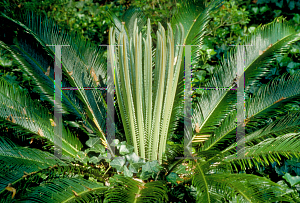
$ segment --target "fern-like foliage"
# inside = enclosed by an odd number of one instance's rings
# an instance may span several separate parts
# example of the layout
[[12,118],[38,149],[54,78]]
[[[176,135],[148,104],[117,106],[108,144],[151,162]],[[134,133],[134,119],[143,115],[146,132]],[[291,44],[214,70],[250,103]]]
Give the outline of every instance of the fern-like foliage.
[[51,125],[50,119],[54,119],[49,113],[48,109],[42,106],[38,101],[34,101],[20,89],[20,88],[10,84],[1,78],[0,79],[0,116],[1,120],[6,122],[8,126],[9,126],[23,130],[23,132],[34,134],[40,137],[45,138],[53,144],[57,139],[61,139],[63,153],[71,157],[75,157],[77,153],[82,147],[81,143],[74,134],[72,134],[68,128],[63,127],[62,130],[63,134],[59,135],[54,132],[54,126]]
[[[110,34],[110,45],[120,44],[123,46],[109,49],[110,62],[116,66],[115,74],[116,94],[127,141],[135,147],[136,152],[141,152],[143,158],[155,159],[159,157],[164,168],[158,180],[146,183],[118,175],[110,178],[109,187],[104,185],[106,171],[77,163],[72,159],[63,162],[47,152],[27,147],[18,146],[5,137],[0,137],[0,202],[167,202],[169,193],[166,180],[172,172],[178,170],[184,159],[174,160],[183,154],[183,143],[165,146],[167,139],[176,129],[179,117],[182,116],[184,67],[183,48],[176,45],[198,45],[192,48],[192,64],[197,63],[199,52],[211,12],[220,6],[221,1],[217,0],[205,5],[196,5],[188,0],[166,28],[160,25],[157,34],[157,48],[152,47],[150,20],[145,19],[140,9],[130,8],[121,21],[112,12],[108,13],[115,25]],[[236,93],[226,89],[207,91],[202,95],[193,112],[193,128],[197,130],[188,140],[196,149],[197,160],[190,160],[191,171],[181,185],[191,183],[190,189],[194,189],[196,201],[202,203],[223,202],[227,200],[247,202],[300,202],[299,198],[295,192],[268,179],[250,174],[234,174],[234,172],[251,168],[260,164],[264,166],[280,161],[280,157],[300,156],[299,124],[300,116],[299,111],[289,112],[286,105],[299,100],[300,90],[299,86],[300,70],[292,75],[285,74],[264,85],[246,100],[245,139],[244,158],[237,159],[235,150],[236,122]],[[46,45],[62,44],[71,46],[62,48],[63,85],[75,87],[97,86],[106,84],[106,67],[102,51],[78,35],[70,35],[61,30],[49,19],[31,13],[27,13],[17,20],[4,14],[1,16],[15,23],[27,34],[14,45],[8,45],[0,41],[0,48],[9,52],[21,69],[31,77],[35,86],[44,99],[54,105],[54,76],[53,65],[55,58],[55,47]],[[282,18],[276,18],[272,23],[259,27],[245,40],[245,44],[253,44],[243,49],[239,46],[231,50],[227,59],[222,59],[217,67],[212,79],[206,86],[213,87],[229,87],[236,74],[239,63],[245,59],[245,71],[238,76],[238,80],[245,75],[245,92],[270,70],[269,65],[280,55],[285,53],[289,45],[300,39],[300,35],[291,27],[287,26]],[[54,131],[50,110],[41,105],[38,101],[33,101],[18,87],[7,82],[4,78],[0,78],[0,122],[9,128],[16,129],[23,134],[46,139],[51,146],[58,135]],[[105,140],[105,117],[106,105],[103,95],[96,91],[79,90],[75,93],[62,91],[62,113],[76,116],[93,133]],[[78,156],[83,145],[68,128],[62,127],[62,152],[71,158]],[[259,129],[257,124],[269,119],[269,123]],[[285,117],[274,119],[287,112]],[[38,48],[33,45],[38,44]]]
[[151,182],[144,184],[126,177],[120,176],[115,175],[114,178],[112,187],[106,191],[106,198],[104,202],[108,203],[109,202],[120,202],[120,201],[128,203],[151,202],[166,202],[168,199],[166,188],[166,182],[159,181]]
[[[29,34],[31,39],[27,40],[23,39],[18,40],[16,46],[10,47],[1,42],[2,48],[8,50],[15,60],[20,64],[20,68],[34,79],[34,84],[47,101],[51,102],[54,106],[54,72],[55,46],[49,45],[68,45],[61,48],[63,80],[62,84],[68,87],[72,87],[77,89],[75,93],[71,91],[62,90],[62,107],[57,106],[64,113],[72,113],[79,119],[83,120],[84,125],[91,129],[90,133],[96,134],[106,141],[105,133],[106,131],[106,110],[107,106],[101,91],[95,89],[91,90],[84,90],[83,87],[99,87],[101,81],[102,85],[106,85],[106,61],[103,56],[104,50],[83,39],[81,35],[68,34],[64,30],[59,28],[52,20],[46,17],[37,15],[31,12],[25,12],[18,21],[2,13],[2,17],[10,20],[22,28],[24,32]],[[44,53],[40,55],[34,51],[33,43],[30,43],[32,37]]]
[[[264,202],[283,201],[296,202],[300,200],[293,190],[286,193],[287,189],[266,179],[246,174],[230,174],[230,172],[247,169],[261,164],[265,166],[275,162],[279,163],[281,156],[291,157],[293,155],[299,158],[300,152],[300,144],[298,131],[299,127],[299,112],[293,112],[282,118],[274,121],[271,119],[269,124],[261,129],[257,128],[257,123],[289,111],[284,106],[299,100],[300,91],[299,84],[299,71],[292,75],[285,74],[276,78],[253,93],[252,97],[246,99],[245,109],[246,113],[245,126],[246,132],[245,139],[244,158],[237,158],[235,148],[236,144],[242,145],[242,141],[235,143],[236,131],[237,126],[235,121],[237,116],[236,107],[237,95],[231,90],[222,89],[207,91],[202,95],[193,114],[193,127],[198,127],[198,132],[191,138],[190,143],[202,135],[211,135],[202,143],[193,142],[194,146],[199,146],[197,155],[201,157],[203,153],[216,149],[216,154],[196,163],[197,172],[192,181],[197,188],[197,202],[219,202],[222,197],[232,198],[237,197],[246,202]],[[246,93],[253,84],[269,70],[269,64],[281,54],[285,54],[289,45],[300,39],[300,35],[291,27],[284,23],[284,19],[276,18],[273,22],[264,26],[259,26],[253,34],[246,39],[245,44],[255,45],[245,47],[246,56],[244,56],[241,47],[233,48],[230,53],[228,59],[221,60],[216,72],[207,86],[212,87],[228,87],[236,74],[238,63],[245,57],[245,67],[244,71],[245,79],[245,89]],[[223,144],[231,143],[229,147]],[[215,195],[217,190],[220,195]],[[259,50],[265,50],[262,54]]]

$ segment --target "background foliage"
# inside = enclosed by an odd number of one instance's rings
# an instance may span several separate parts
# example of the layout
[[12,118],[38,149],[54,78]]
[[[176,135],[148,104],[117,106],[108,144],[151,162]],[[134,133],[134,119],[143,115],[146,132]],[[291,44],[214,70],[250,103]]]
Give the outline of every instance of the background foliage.
[[[227,57],[225,53],[230,49],[230,44],[238,44],[259,25],[268,23],[274,20],[275,17],[282,16],[286,17],[290,24],[300,31],[300,2],[291,0],[229,0],[224,2],[223,6],[213,14],[213,21],[211,21],[204,39],[204,45],[201,49],[203,55],[199,63],[193,67],[193,83],[194,87],[203,87],[210,78],[214,71],[214,67],[219,59],[223,57]],[[108,40],[108,30],[112,23],[105,14],[108,9],[114,12],[117,17],[121,17],[130,6],[135,6],[140,7],[147,17],[151,17],[151,23],[154,30],[157,30],[157,23],[160,22],[164,25],[171,19],[171,16],[176,14],[176,10],[185,2],[177,1],[169,1],[165,0],[159,1],[140,0],[128,1],[119,0],[111,1],[87,0],[83,1],[53,0],[47,0],[43,1],[35,0],[28,1],[24,0],[3,0],[0,4],[0,10],[9,13],[13,15],[28,9],[47,14],[48,17],[52,17],[58,24],[68,30],[82,33],[83,36],[97,44],[107,44]],[[299,180],[300,182],[300,169],[299,160],[283,158],[281,166],[274,164],[268,167],[259,167],[254,170],[242,171],[236,171],[239,173],[251,173],[269,178],[273,181],[289,185],[287,186],[300,192]],[[40,98],[30,81],[31,80],[26,73],[20,71],[10,55],[2,50],[0,50],[0,77],[4,77],[13,84],[15,84],[23,88],[24,92],[28,92],[32,99],[39,99],[44,106],[50,105],[41,98]],[[263,84],[265,84],[272,79],[287,72],[291,75],[300,68],[300,43],[298,42],[289,48],[288,54],[277,58],[267,76],[261,79],[259,83],[252,87],[248,96]],[[173,198],[173,201],[184,201],[182,200],[194,197],[179,196],[180,191],[187,189],[181,185],[175,190],[172,189],[180,179],[177,175],[171,174],[168,176],[170,184],[170,194]],[[168,145],[170,146],[182,142],[183,132],[179,126],[173,137],[169,138]],[[157,174],[156,164],[152,172],[150,166],[145,166],[144,175],[140,170],[140,175],[147,177],[155,178]],[[0,38],[13,41],[18,32],[17,28],[13,28],[10,37],[0,34]],[[125,164],[117,163],[112,165],[117,171],[126,173]],[[41,148],[46,145],[42,140],[35,140],[30,147]],[[297,111],[300,110],[300,103],[294,105],[289,104],[289,109]],[[2,29],[11,28],[11,26],[2,21],[0,25]],[[194,100],[197,100],[197,95],[201,94],[204,90],[197,90],[194,94]],[[3,125],[0,130],[9,134]],[[122,141],[126,137],[117,137]],[[11,141],[18,141],[17,136]],[[126,152],[120,155],[127,156]],[[155,32],[153,32],[153,38],[155,39]],[[129,161],[126,167],[130,167]],[[30,141],[31,140],[27,140],[27,145]],[[22,144],[19,140],[18,144]]]

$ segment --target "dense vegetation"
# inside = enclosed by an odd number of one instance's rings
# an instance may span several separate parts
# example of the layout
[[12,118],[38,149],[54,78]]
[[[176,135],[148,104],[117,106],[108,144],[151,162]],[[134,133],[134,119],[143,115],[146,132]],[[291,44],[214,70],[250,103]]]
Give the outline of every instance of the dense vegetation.
[[[2,14],[0,24],[2,31],[0,37],[0,133],[0,160],[1,172],[0,196],[2,202],[19,201],[34,201],[33,197],[41,193],[50,194],[44,201],[96,201],[117,202],[121,197],[128,202],[138,201],[185,202],[275,202],[280,200],[286,202],[299,201],[300,188],[299,135],[299,112],[300,108],[299,93],[300,44],[299,39],[300,25],[300,2],[289,0],[226,1],[214,8],[209,0],[202,4],[210,8],[207,12],[211,18],[207,25],[202,24],[203,16],[196,16],[202,10],[201,1],[194,1],[194,8],[184,1],[98,1],[94,0],[77,1],[49,0],[43,1],[5,0],[0,3]],[[96,96],[81,92],[81,96],[68,90],[63,96],[63,109],[70,112],[63,114],[63,126],[67,130],[63,138],[68,141],[64,146],[65,152],[69,152],[70,160],[46,159],[53,156],[53,136],[50,131],[56,125],[50,120],[54,110],[53,89],[53,77],[54,49],[44,46],[55,41],[61,33],[71,37],[66,41],[74,47],[69,49],[71,60],[79,59],[85,67],[90,68],[91,64],[88,57],[90,48],[98,50],[100,55],[94,58],[99,69],[87,69],[90,85],[105,86],[106,80],[104,73],[106,69],[107,51],[97,45],[111,43],[109,36],[111,26],[117,31],[116,40],[121,39],[122,21],[131,33],[135,24],[134,17],[140,18],[137,24],[145,39],[151,38],[153,48],[159,46],[163,41],[157,33],[169,32],[167,23],[171,21],[174,34],[176,26],[193,16],[198,24],[183,24],[184,29],[194,31],[184,37],[185,41],[203,45],[192,50],[193,88],[214,85],[225,86],[234,79],[235,71],[230,66],[220,65],[220,61],[230,61],[237,50],[228,45],[250,42],[260,42],[259,53],[253,52],[246,65],[245,75],[251,73],[245,97],[250,118],[247,122],[246,133],[252,139],[247,140],[247,151],[254,159],[250,161],[234,161],[226,159],[234,154],[235,139],[234,108],[231,102],[237,97],[228,91],[224,93],[224,98],[206,90],[198,89],[193,92],[193,130],[196,125],[203,124],[200,133],[194,130],[192,139],[198,139],[209,132],[215,135],[209,140],[193,144],[193,156],[201,157],[200,161],[174,158],[183,156],[183,123],[182,100],[176,100],[183,95],[183,84],[178,83],[175,95],[170,126],[167,129],[165,161],[142,159],[137,156],[141,146],[135,146],[130,139],[130,122],[124,118],[122,107],[129,110],[131,105],[122,100],[121,94],[116,96],[116,137],[111,146],[117,149],[116,155],[122,159],[100,159],[107,154],[107,141],[91,117],[105,108],[105,102],[99,106],[93,104]],[[73,72],[78,65],[63,64],[64,70],[63,85],[80,84],[82,72]],[[270,23],[265,30],[282,31],[278,36],[271,32],[266,34],[260,25]],[[178,63],[179,78],[183,78],[183,58]],[[207,106],[206,112],[215,112],[203,119],[200,115],[204,111],[202,105]],[[259,38],[260,34],[273,43],[271,47]],[[101,129],[105,129],[105,124],[100,123],[105,117],[96,116]],[[105,91],[98,91],[97,96],[106,100]],[[227,82],[213,81],[216,76],[226,78]],[[205,28],[206,32],[200,38],[194,39]],[[49,26],[50,33],[38,30]],[[283,27],[271,27],[277,23],[284,23]],[[151,50],[149,56],[161,53]],[[209,106],[210,98],[215,98],[214,102]],[[184,11],[191,11],[187,16],[183,16]],[[244,194],[239,188],[246,189],[248,193]],[[122,55],[115,55],[122,62]],[[33,13],[24,15],[25,10]],[[119,61],[119,71],[123,70]],[[216,112],[224,112],[218,117]],[[155,192],[156,196],[146,196]],[[97,73],[99,81],[94,78]],[[246,199],[252,196],[255,200]],[[255,68],[251,61],[256,63]],[[89,104],[93,110],[88,109]],[[61,195],[66,191],[66,196]]]

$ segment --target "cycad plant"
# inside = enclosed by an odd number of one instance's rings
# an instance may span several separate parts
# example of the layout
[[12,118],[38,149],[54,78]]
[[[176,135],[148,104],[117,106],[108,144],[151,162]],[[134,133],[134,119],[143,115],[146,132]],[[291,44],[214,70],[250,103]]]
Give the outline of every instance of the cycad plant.
[[[114,140],[113,145],[117,146],[120,156],[111,161],[102,159],[105,154],[105,145],[114,157],[115,153],[107,142],[105,126],[107,106],[104,95],[98,90],[84,90],[79,87],[97,87],[106,85],[106,61],[102,50],[85,41],[78,35],[69,35],[45,18],[40,18],[32,14],[26,14],[26,18],[15,20],[3,14],[2,19],[16,24],[22,35],[14,45],[8,45],[1,41],[1,49],[6,50],[26,77],[30,78],[35,89],[41,96],[40,101],[33,101],[28,94],[17,85],[8,83],[10,77],[2,76],[0,80],[0,117],[3,134],[0,138],[0,198],[2,202],[163,202],[167,202],[177,196],[174,201],[189,202],[274,202],[278,201],[299,202],[298,194],[286,187],[273,182],[267,178],[245,173],[233,173],[260,165],[267,165],[271,162],[279,162],[280,156],[299,156],[299,111],[290,112],[286,105],[298,101],[300,94],[299,82],[300,72],[290,75],[286,74],[263,86],[250,97],[246,97],[245,158],[235,159],[236,123],[236,92],[228,89],[210,90],[205,92],[194,106],[193,120],[194,135],[188,138],[197,152],[192,155],[199,157],[193,160],[177,159],[174,157],[183,157],[183,144],[166,144],[178,125],[178,120],[182,115],[184,85],[184,45],[200,45],[192,48],[192,65],[197,64],[200,46],[211,11],[219,5],[220,1],[214,1],[206,7],[187,3],[164,29],[160,24],[157,34],[157,48],[152,48],[150,20],[146,21],[139,10],[129,9],[122,22],[110,13],[115,26],[110,31],[110,45],[118,44],[122,46],[110,46],[107,56],[115,71],[115,84],[118,110],[124,129],[127,143]],[[246,48],[244,75],[246,93],[252,85],[270,69],[269,64],[278,56],[285,53],[288,46],[300,38],[300,34],[284,23],[282,18],[277,18],[274,22],[258,28],[244,43],[254,45]],[[57,124],[53,121],[54,89],[55,85],[53,67],[55,56],[54,47],[46,45],[71,45],[62,49],[63,87],[77,87],[77,92],[62,90],[62,107],[64,124],[61,135],[55,133],[54,128]],[[207,87],[229,87],[237,73],[236,63],[241,60],[242,50],[234,48],[228,58],[221,61]],[[53,144],[55,139],[60,136],[62,140],[62,151],[65,159],[59,159],[53,155]],[[38,138],[47,144],[43,150],[30,147]],[[17,141],[25,136],[31,142],[15,144],[12,140]],[[179,201],[178,191],[184,187],[184,195]],[[178,177],[178,174],[186,174],[184,180]],[[127,145],[133,145],[134,153]],[[167,182],[171,182],[174,187],[170,188]],[[187,162],[189,171],[185,171]],[[115,175],[115,169],[121,174]]]
[[[124,44],[118,50],[118,54],[114,59],[112,56],[111,61],[117,59],[117,65],[115,81],[117,97],[119,99],[122,121],[129,125],[125,125],[126,138],[134,146],[135,152],[145,159],[151,160],[155,160],[159,157],[157,155],[165,151],[165,145],[175,96],[176,88],[171,87],[177,87],[183,48],[178,46],[176,50],[174,45],[183,43],[182,33],[184,29],[180,23],[181,31],[176,42],[173,38],[173,33],[170,24],[168,24],[168,32],[167,37],[163,27],[159,24],[158,36],[156,54],[155,58],[152,59],[153,52],[152,49],[150,19],[148,19],[147,26],[147,39],[142,38],[142,34],[138,32],[137,20],[136,18],[134,25],[132,37],[127,47],[127,41],[123,26],[119,37],[118,44]],[[110,32],[110,45],[115,43],[114,34],[114,30]],[[154,65],[151,60],[155,61]],[[110,51],[113,53],[114,49]],[[153,65],[155,68],[153,72]],[[153,80],[153,74],[155,79]]]

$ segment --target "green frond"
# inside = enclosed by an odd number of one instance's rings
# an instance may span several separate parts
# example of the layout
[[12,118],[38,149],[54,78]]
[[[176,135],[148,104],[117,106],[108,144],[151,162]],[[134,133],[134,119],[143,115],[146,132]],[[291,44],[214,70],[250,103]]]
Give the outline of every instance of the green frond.
[[[147,20],[144,15],[140,8],[134,7],[130,7],[125,13],[121,20],[125,23],[125,25],[124,27],[128,36],[133,36],[134,32],[134,29],[135,19],[137,19],[137,27],[141,28],[145,26],[147,22]],[[116,32],[121,32],[122,28],[122,24],[117,22],[121,22],[116,18],[113,18],[113,21],[117,30]],[[115,15],[110,11],[107,13],[109,13],[111,17]],[[145,31],[142,32],[143,37],[144,37]],[[116,33],[117,37],[119,36],[118,33]]]
[[[295,30],[287,25],[282,23],[280,18],[271,23],[261,28],[257,28],[256,32],[249,37],[247,42],[254,44],[256,46],[246,46],[245,49],[246,53],[245,66],[245,91],[251,85],[264,73],[270,68],[266,66],[275,59],[277,55],[270,55],[273,53],[282,54],[286,51],[286,47],[290,44],[300,39],[299,33],[295,33]],[[199,122],[200,130],[200,134],[212,131],[219,125],[215,125],[224,119],[230,112],[233,108],[227,106],[229,105],[233,107],[235,106],[236,101],[230,99],[233,91],[231,90],[212,90],[210,91],[205,91],[205,94],[200,99],[200,101],[193,118],[193,126],[197,122]],[[239,47],[232,49],[227,60],[222,59],[220,64],[211,81],[208,82],[207,87],[229,87],[237,72],[237,61],[241,61],[241,58],[244,54],[243,50]],[[296,74],[290,78],[294,80],[288,84],[293,88],[285,93],[287,94],[291,94],[290,99],[292,98],[296,99],[296,93],[299,88],[295,86],[298,75]],[[271,95],[271,93],[267,96],[265,96],[266,100],[276,102],[279,98],[273,101],[268,97],[277,98],[276,94]],[[259,50],[265,50],[271,42],[274,45],[270,47],[260,56]],[[283,92],[283,86],[277,91]],[[262,65],[263,69],[257,69]],[[275,104],[274,106],[278,107],[279,104]],[[248,113],[249,117],[254,114],[249,115],[249,110]],[[253,109],[257,109],[257,107],[253,107]],[[269,90],[265,90],[265,93]]]
[[290,103],[294,101],[299,100],[300,96],[300,89],[299,85],[300,75],[300,71],[296,71],[294,75],[289,75],[286,73],[271,81],[267,84],[262,86],[257,92],[255,92],[253,97],[249,99],[246,103],[246,114],[248,121],[254,120],[254,122],[256,117],[276,116],[275,115],[282,110],[280,110],[283,106],[283,104]]
[[[282,17],[274,18],[274,21],[268,24],[261,26],[257,27],[255,31],[249,36],[245,39],[245,44],[250,44],[254,46],[246,46],[245,69],[245,91],[247,91],[263,74],[269,70],[268,66],[273,61],[280,55],[286,53],[289,46],[300,39],[300,33],[295,32],[295,30],[292,26],[288,25]],[[260,65],[261,69],[257,69]],[[261,50],[263,52],[261,55]]]
[[[53,143],[55,139],[59,139],[59,135],[55,134],[54,130],[54,126],[51,125],[50,119],[54,118],[49,114],[47,109],[41,105],[38,101],[34,101],[20,89],[8,83],[4,80],[0,78],[0,119],[6,121],[9,126],[16,126],[25,132],[28,132],[47,139]],[[62,147],[63,153],[71,157],[75,157],[77,153],[82,147],[81,142],[67,129],[62,126]]]
[[[286,23],[285,23],[281,16],[272,22],[263,26],[260,26],[256,28],[255,32],[251,33],[246,39],[243,45],[252,45],[250,46],[245,46],[244,49],[239,46],[233,47],[229,52],[228,59],[226,60],[222,59],[219,66],[217,67],[213,77],[211,81],[206,85],[209,87],[230,87],[231,84],[236,75],[238,62],[236,61],[245,61],[245,66],[244,70],[245,76],[245,92],[262,76],[269,71],[269,67],[270,63],[276,59],[279,55],[286,53],[288,46],[296,41],[300,39],[300,34],[296,33],[295,29]],[[244,75],[242,74],[238,75],[238,79]]]
[[[32,35],[54,61],[55,46],[46,46],[49,45],[71,45],[61,48],[63,78],[66,78],[71,87],[77,88],[88,87],[97,87],[99,84],[98,74],[105,84],[106,72],[105,59],[103,56],[103,52],[99,48],[87,41],[80,35],[69,35],[62,29],[56,26],[54,22],[46,17],[39,16],[28,12],[22,16],[21,15],[22,22],[12,19],[4,14],[1,15],[10,20],[23,28],[27,32]],[[71,93],[63,93],[69,100],[65,102],[70,103],[83,120],[85,125],[86,125],[95,133],[106,141],[105,133],[106,129],[106,111],[107,105],[102,95],[99,90],[90,90],[78,89],[76,92],[76,96],[82,103],[82,107],[74,104],[78,102],[74,101],[75,95]],[[87,117],[81,114],[87,111]]]
[[[211,190],[215,192],[218,191],[218,194],[222,194],[224,199],[225,196],[230,199],[236,195],[240,195],[243,199],[243,202],[267,202],[282,201],[295,202],[293,191],[279,185],[266,178],[250,174],[211,174],[205,176]],[[205,184],[201,181],[200,174],[196,174],[194,178],[195,179],[194,183],[197,187],[197,192],[201,193],[205,192],[204,189],[200,189]],[[199,202],[203,202],[203,199],[198,199]]]
[[254,165],[259,166],[256,164],[260,163],[264,166],[269,164],[275,161],[279,164],[280,155],[286,156],[288,158],[292,156],[300,157],[300,146],[299,133],[290,133],[274,138],[268,138],[253,146],[245,146],[245,156],[253,159],[246,159],[234,160],[235,154],[226,156],[225,162],[229,161],[233,163],[233,165],[239,164],[241,167],[245,169],[247,165],[251,167]]
[[171,21],[172,29],[174,30],[177,24],[182,23],[184,30],[184,45],[200,45],[197,47],[192,47],[191,51],[193,61],[192,66],[196,61],[198,59],[195,54],[199,51],[203,41],[204,34],[206,33],[205,28],[206,28],[210,18],[211,18],[210,14],[222,4],[222,0],[217,0],[210,2],[205,8],[205,3],[199,4],[194,3],[191,1],[184,2],[183,6],[178,9],[178,13],[174,15]]
[[52,154],[37,149],[20,147],[16,145],[7,138],[3,137],[0,137],[0,172],[1,170],[0,177],[0,197],[3,193],[8,184],[17,182],[24,177],[24,171],[27,173],[31,173],[39,171],[58,164],[62,166],[67,166],[64,162],[57,158]]
[[[254,146],[256,142],[257,143],[261,142],[267,138],[280,136],[286,134],[293,132],[299,129],[300,123],[300,114],[299,112],[295,112],[293,113],[289,113],[283,117],[279,119],[277,119],[266,126],[265,127],[255,131],[250,134],[246,135],[245,140],[245,144],[249,146]],[[222,153],[224,153],[230,151],[234,151],[236,146],[236,143],[235,143],[223,150]]]
[[94,182],[78,177],[72,178],[62,178],[47,182],[43,183],[36,187],[32,187],[27,189],[28,191],[25,195],[17,199],[18,202],[38,202],[51,203],[51,202],[55,203],[59,202],[63,203],[72,202],[94,202],[97,200],[101,202],[104,198],[104,193],[108,188],[101,183]]
[[[12,19],[4,14],[1,15],[20,26],[35,38],[37,41],[49,55],[54,60],[55,47],[46,45],[69,45],[71,46],[62,47],[61,51],[62,63],[62,70],[71,86],[76,88],[89,87],[95,87],[99,85],[99,81],[98,74],[104,80],[106,77],[106,68],[104,58],[102,56],[104,52],[100,52],[99,48],[87,41],[80,35],[69,35],[63,30],[59,30],[59,27],[54,24],[54,22],[46,17],[39,16],[28,12],[21,16],[22,22]],[[80,89],[76,90],[77,96],[82,102],[84,111],[86,111],[89,119],[86,119],[81,115],[86,125],[88,125],[92,130],[106,141],[105,133],[106,125],[106,103],[101,93],[97,90],[89,90]],[[77,113],[80,112],[77,108]],[[74,108],[77,105],[73,105]]]
[[[38,89],[42,96],[42,98],[50,102],[54,107],[54,91],[55,81],[53,80],[54,76],[54,72],[53,67],[51,68],[49,64],[53,64],[42,54],[37,52],[28,42],[22,40],[18,42],[18,46],[13,47],[9,47],[9,46],[0,41],[0,47],[8,51],[15,60],[19,63],[19,68],[28,74],[32,78],[33,86]],[[76,97],[75,91],[62,91],[62,107],[56,106],[64,113],[71,113],[77,117],[86,120],[86,118],[83,114],[84,110],[82,102]],[[71,85],[66,81],[66,77],[62,77],[62,87],[70,87]],[[48,71],[48,75],[44,74]]]
[[[22,189],[27,188],[34,187],[38,184],[42,184],[46,182],[54,181],[56,179],[69,178],[73,178],[87,176],[96,180],[101,183],[105,182],[104,181],[103,176],[105,173],[104,169],[101,170],[97,168],[88,168],[83,166],[73,165],[65,165],[67,164],[59,165],[58,164],[47,167],[38,168],[38,170],[32,171],[28,170],[28,168],[22,167],[15,169],[16,167],[13,169],[15,174],[17,174],[18,179],[10,182],[12,187],[18,191],[14,199],[18,199],[28,192]],[[3,190],[2,193],[0,192],[1,199],[4,200],[4,199],[9,200],[11,199],[11,194]],[[20,175],[25,174],[22,176]]]
[[193,176],[192,179],[192,183],[197,189],[197,198],[198,202],[205,202],[209,203],[214,202],[214,199],[211,198],[209,191],[209,185],[206,179],[206,176],[204,171],[203,170],[202,166],[200,164],[196,163],[196,169],[198,173]]
[[[287,73],[277,79],[275,79],[268,84],[263,86],[255,93],[253,97],[248,100],[246,104],[246,113],[253,116],[248,116],[248,121],[252,121],[246,126],[249,127],[256,124],[254,122],[260,119],[265,119],[265,117],[273,116],[282,111],[282,106],[288,102],[293,102],[299,98],[299,89],[298,85],[299,77],[300,72],[296,72],[294,75],[287,77]],[[236,127],[235,120],[236,112],[232,111],[218,127],[215,131],[213,136],[208,140],[204,144],[202,150],[207,150],[220,144],[224,143],[228,139],[233,138],[236,131]],[[264,131],[264,135],[259,133],[264,129],[253,133],[254,134],[250,137],[246,136],[246,144],[253,137],[259,134],[261,136],[266,135],[268,131]],[[290,125],[283,120],[284,124],[281,124],[281,129],[287,131]],[[293,123],[289,124],[295,126],[297,121],[293,119]],[[232,151],[236,144],[232,144],[230,148]],[[196,114],[195,117],[197,118],[201,117]],[[202,119],[197,121],[201,123]],[[269,129],[273,127],[270,125]]]
[[235,129],[236,127],[236,118],[237,114],[235,110],[232,110],[224,120],[220,122],[219,126],[218,127],[204,143],[200,149],[200,151],[205,151],[214,149],[219,150],[221,150],[219,145],[220,145],[232,138],[233,136],[235,137],[236,136],[236,132],[232,129]]
[[[209,21],[211,12],[215,9],[220,5],[221,1],[217,0],[212,2],[205,8],[204,3],[200,5],[190,2],[192,1],[184,2],[183,7],[179,9],[177,14],[175,14],[171,20],[171,24],[173,31],[180,22],[184,27],[184,36],[183,34],[184,39],[182,44],[175,44],[178,45],[200,45],[191,47],[192,65],[196,64],[198,59],[199,53],[198,53],[201,47],[204,34],[205,34],[205,29]],[[176,95],[174,103],[174,107],[172,111],[172,119],[170,123],[170,127],[169,130],[171,134],[172,128],[177,127],[178,115],[182,114],[184,86],[184,60],[182,60],[180,68],[180,72],[177,89],[176,90]],[[175,38],[179,37],[176,33]]]
[[164,202],[168,201],[168,198],[166,188],[166,183],[162,181],[157,181],[149,182],[145,184],[142,183],[123,176],[115,175],[114,178],[116,181],[116,183],[114,183],[114,187],[110,187],[107,191],[105,195],[105,201],[103,201],[107,203],[110,202],[119,202],[121,201],[125,203],[131,203],[154,202]]
[[166,151],[164,154],[164,162],[162,163],[163,167],[167,169],[167,171],[168,171],[166,176],[170,173],[180,164],[185,160],[183,159],[177,159],[176,161],[176,157],[183,157],[184,155],[184,150],[183,152],[184,146],[183,144],[174,144],[171,146],[167,145],[166,150]]
[[[54,106],[54,83],[52,78],[53,72],[49,70],[49,76],[46,76],[47,68],[51,62],[45,57],[37,53],[33,47],[27,42],[22,40],[18,44],[22,47],[16,46],[15,47],[6,45],[4,42],[0,41],[0,45],[1,49],[6,50],[14,59],[19,65],[19,68],[30,76],[32,77],[34,84],[37,89],[44,94],[44,98],[48,101]],[[64,108],[60,107],[62,109],[62,113],[67,113],[65,105]]]

